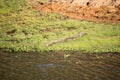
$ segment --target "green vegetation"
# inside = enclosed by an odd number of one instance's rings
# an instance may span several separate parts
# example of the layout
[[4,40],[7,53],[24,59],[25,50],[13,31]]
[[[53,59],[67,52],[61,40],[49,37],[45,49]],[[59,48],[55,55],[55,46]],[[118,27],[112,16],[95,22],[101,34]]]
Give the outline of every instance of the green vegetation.
[[[98,23],[83,21],[76,20],[70,19],[64,16],[54,13],[45,13],[38,11],[33,10],[25,0],[19,0],[21,1],[13,0],[5,0],[7,1],[1,0],[0,3],[0,48],[3,49],[10,51],[26,51],[24,52],[33,51],[40,51],[59,50],[72,50],[84,52],[120,52],[120,23],[116,24],[108,24]],[[51,41],[64,37],[68,36],[72,36],[78,34],[78,32],[87,32],[87,35],[83,36],[83,37],[76,40],[71,40],[66,42],[55,44],[51,46],[47,47],[46,44]]]

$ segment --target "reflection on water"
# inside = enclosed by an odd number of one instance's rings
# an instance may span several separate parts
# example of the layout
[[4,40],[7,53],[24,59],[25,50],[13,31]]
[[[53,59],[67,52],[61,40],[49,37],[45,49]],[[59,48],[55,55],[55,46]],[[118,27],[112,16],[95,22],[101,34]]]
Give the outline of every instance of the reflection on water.
[[40,68],[46,68],[55,67],[60,66],[58,67],[63,67],[63,65],[57,64],[49,63],[47,64],[38,64],[37,66]]
[[[108,53],[99,55],[91,54],[84,54],[77,52],[44,52],[37,54],[39,53],[10,53],[1,51],[0,54],[0,80],[120,80],[120,54],[118,53]],[[66,59],[64,59],[64,54],[70,54],[70,56]]]

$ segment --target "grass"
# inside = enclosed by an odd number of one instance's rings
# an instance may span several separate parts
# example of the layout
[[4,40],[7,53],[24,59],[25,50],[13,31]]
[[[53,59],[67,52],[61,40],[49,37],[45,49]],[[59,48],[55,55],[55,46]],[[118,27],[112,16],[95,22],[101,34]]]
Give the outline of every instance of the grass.
[[[45,13],[38,11],[33,10],[25,0],[15,1],[17,0],[11,0],[7,1],[7,3],[2,0],[0,2],[0,48],[8,51],[12,51],[19,52],[23,51],[27,52],[34,51],[41,51],[60,50],[72,50],[77,51],[94,53],[107,52],[120,52],[120,23],[114,24],[108,24],[91,22],[75,20],[67,18],[67,17],[54,13]],[[54,44],[54,45],[47,47],[48,46],[44,46],[49,42],[63,37],[70,36],[78,34],[78,32],[87,32],[87,35],[83,36],[83,37],[76,40],[71,40],[66,42]],[[4,4],[8,4],[9,5],[4,5]]]

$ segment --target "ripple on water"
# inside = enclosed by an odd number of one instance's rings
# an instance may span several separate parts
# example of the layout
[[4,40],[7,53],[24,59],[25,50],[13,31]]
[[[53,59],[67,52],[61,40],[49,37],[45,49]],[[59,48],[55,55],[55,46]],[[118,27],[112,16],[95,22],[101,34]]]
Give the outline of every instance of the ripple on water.
[[71,54],[68,58],[64,60],[64,52],[52,52],[52,54],[48,52],[48,53],[43,54],[29,53],[13,53],[15,54],[4,52],[0,52],[0,80],[120,80],[120,54],[116,54],[112,53],[110,55],[109,53],[98,55],[101,58],[98,58],[94,55],[96,54],[85,54],[69,52],[67,53]]

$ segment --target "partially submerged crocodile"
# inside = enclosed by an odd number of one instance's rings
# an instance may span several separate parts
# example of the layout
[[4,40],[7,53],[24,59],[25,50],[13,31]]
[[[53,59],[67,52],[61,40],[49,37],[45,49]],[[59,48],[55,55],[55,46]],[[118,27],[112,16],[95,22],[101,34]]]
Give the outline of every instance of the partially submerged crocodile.
[[53,46],[51,45],[56,44],[61,42],[65,42],[69,40],[73,40],[81,37],[87,34],[88,33],[82,32],[80,32],[76,35],[67,37],[58,39],[50,42],[45,45],[48,46]]

